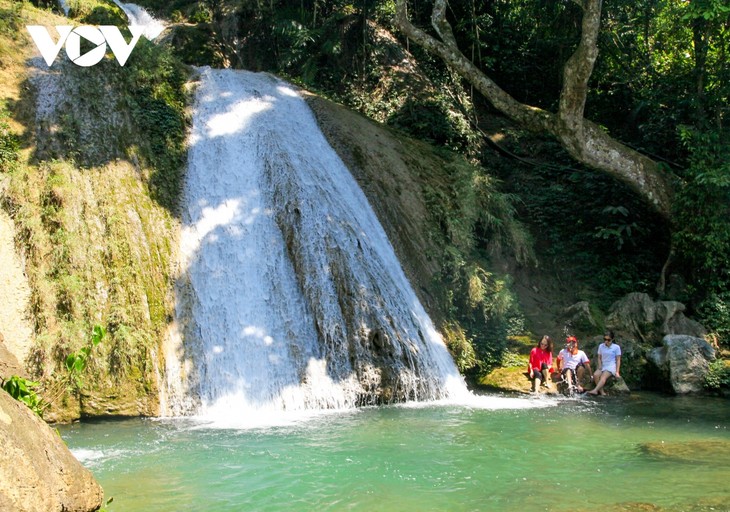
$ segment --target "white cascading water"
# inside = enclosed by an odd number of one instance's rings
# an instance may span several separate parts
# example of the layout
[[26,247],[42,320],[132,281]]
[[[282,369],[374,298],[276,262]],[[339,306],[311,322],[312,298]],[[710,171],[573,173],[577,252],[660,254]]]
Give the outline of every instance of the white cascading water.
[[166,415],[194,414],[206,417],[245,417],[275,411],[349,408],[365,404],[392,401],[462,398],[469,394],[448,351],[409,284],[385,233],[358,184],[323,136],[307,104],[293,87],[267,74],[202,68],[195,103],[182,210],[181,267],[177,312],[182,344],[167,351],[167,390],[162,402]]
[[67,17],[70,11],[70,7],[67,1],[65,0],[59,0],[58,2],[59,6],[63,11]]
[[130,25],[143,26],[144,30],[143,34],[148,40],[153,41],[166,29],[165,25],[161,22],[153,17],[142,7],[132,3],[123,3],[117,0],[113,0],[116,5],[124,11],[128,18]]

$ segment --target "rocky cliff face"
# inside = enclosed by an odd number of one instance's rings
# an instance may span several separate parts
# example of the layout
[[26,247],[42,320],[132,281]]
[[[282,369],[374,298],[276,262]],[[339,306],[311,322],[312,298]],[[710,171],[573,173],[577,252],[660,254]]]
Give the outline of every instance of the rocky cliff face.
[[[27,69],[25,87],[20,87],[19,114],[31,141],[32,155],[22,157],[14,173],[3,176],[0,199],[3,205],[0,275],[4,282],[5,315],[14,315],[14,322],[0,321],[0,334],[4,334],[6,346],[30,377],[47,385],[62,368],[65,357],[88,343],[91,328],[98,323],[107,328],[109,336],[94,352],[85,373],[83,389],[54,402],[45,417],[50,421],[66,421],[83,416],[126,415],[155,415],[158,411],[158,345],[172,311],[170,259],[178,224],[168,205],[163,205],[151,188],[155,170],[140,154],[149,136],[132,121],[130,102],[119,75],[99,69],[81,68],[60,62],[50,68],[35,58]],[[17,320],[27,318],[25,325]]]
[[[80,347],[95,322],[105,323],[110,334],[94,354],[82,391],[53,406],[46,416],[50,421],[66,421],[83,416],[130,415],[154,415],[159,414],[160,344],[172,316],[172,285],[177,271],[171,265],[179,227],[177,213],[162,206],[152,196],[150,177],[155,171],[147,166],[136,149],[144,136],[124,113],[102,116],[103,105],[116,105],[115,110],[124,109],[125,97],[114,77],[105,78],[65,65],[52,72],[39,68],[32,70],[29,90],[35,91],[28,128],[37,142],[35,153],[40,163],[10,183],[7,194],[19,232],[33,308],[34,334],[25,341],[33,344],[17,358],[37,380],[49,377],[65,354]],[[444,169],[447,163],[426,145],[406,140],[355,113],[313,96],[309,101],[326,136],[359,182],[384,227],[417,295],[437,325],[442,317],[433,292],[433,276],[439,269],[429,237],[428,213],[420,180],[427,179],[448,182]],[[75,101],[85,95],[86,101]]]
[[57,433],[25,406],[0,390],[0,436],[3,440],[3,448],[0,452],[0,510],[22,512],[78,512],[98,510],[102,505],[103,491],[90,473],[73,456]]

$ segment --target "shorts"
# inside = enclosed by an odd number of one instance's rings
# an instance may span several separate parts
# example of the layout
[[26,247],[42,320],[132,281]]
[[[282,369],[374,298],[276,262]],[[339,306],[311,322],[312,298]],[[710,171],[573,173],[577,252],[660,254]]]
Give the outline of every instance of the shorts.
[[561,375],[565,381],[567,381],[566,374],[569,370],[570,371],[572,376],[571,379],[573,384],[577,386],[577,369],[578,368],[574,369],[565,368],[561,370]]
[[614,380],[616,380],[616,377],[615,372],[613,372],[609,370],[601,370],[601,373],[606,372],[608,372],[610,375],[607,379],[606,383],[608,383]]
[[543,376],[542,371],[549,370],[548,366],[544,363],[542,363],[541,368],[541,370],[537,370],[533,368],[530,370],[529,379],[531,380],[535,380],[533,379],[538,378],[541,380],[545,379],[544,378],[544,374]]

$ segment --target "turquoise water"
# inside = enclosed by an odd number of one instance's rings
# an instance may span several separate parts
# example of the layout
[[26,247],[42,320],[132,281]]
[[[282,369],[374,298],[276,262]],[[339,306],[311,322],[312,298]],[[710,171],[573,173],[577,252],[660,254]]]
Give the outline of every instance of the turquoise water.
[[193,420],[162,420],[138,419],[82,423],[60,428],[61,435],[78,458],[91,470],[113,500],[108,511],[390,511],[660,510],[681,511],[730,510],[730,400],[635,394],[630,397],[570,400],[485,398],[468,406],[441,405],[380,407],[326,415],[287,425],[244,429],[222,428]]

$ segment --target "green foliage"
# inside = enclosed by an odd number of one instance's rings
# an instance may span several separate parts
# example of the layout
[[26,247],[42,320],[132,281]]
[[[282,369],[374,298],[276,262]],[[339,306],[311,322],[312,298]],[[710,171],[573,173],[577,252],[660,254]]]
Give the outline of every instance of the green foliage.
[[101,3],[96,4],[89,2],[78,2],[74,8],[70,13],[85,24],[96,25],[116,25],[122,27],[126,30],[127,16],[117,5],[110,3],[105,4]]
[[185,109],[187,102],[185,83],[188,77],[187,70],[177,59],[169,47],[157,47],[152,43],[142,39],[136,47],[134,56],[125,67],[122,77],[127,93],[128,107],[140,132],[144,134],[148,143],[143,147],[145,156],[154,170],[150,178],[151,196],[168,209],[175,210],[182,185],[182,172],[186,156],[185,140],[187,124]]
[[35,413],[42,417],[42,410],[43,412],[42,402],[36,391],[39,385],[38,382],[31,381],[14,375],[6,380],[0,378],[2,388],[15,399],[25,404]]
[[443,170],[446,181],[442,183],[432,182],[424,189],[426,205],[430,214],[431,225],[437,229],[431,234],[435,247],[442,248],[436,255],[441,265],[436,288],[442,292],[441,300],[451,325],[458,325],[458,330],[449,328],[447,339],[462,371],[483,373],[500,364],[508,335],[521,326],[519,306],[512,290],[509,276],[502,276],[488,270],[486,248],[510,248],[518,259],[527,265],[534,261],[531,239],[515,216],[514,197],[499,191],[500,183],[482,168],[457,157],[445,165]]
[[90,344],[81,348],[78,352],[73,352],[66,357],[65,366],[69,380],[79,389],[83,386],[82,375],[86,368],[92,350],[99,345],[106,335],[105,329],[99,325],[94,325],[90,339]]
[[692,299],[707,326],[727,340],[730,333],[730,312],[728,308],[730,280],[730,150],[726,135],[718,131],[703,132],[683,127],[680,135],[690,154],[690,165],[684,173],[684,185],[677,196],[675,214],[678,227],[674,235],[679,269],[686,269]]
[[[23,22],[22,13],[24,2],[13,2],[9,9],[0,7],[0,34],[3,38],[7,38],[11,40],[18,40],[21,36],[23,28]],[[10,45],[0,44],[0,67],[11,61],[14,57],[13,50]]]
[[596,232],[594,236],[601,239],[612,241],[615,245],[617,250],[621,250],[625,242],[635,243],[631,233],[641,229],[636,221],[627,223],[625,219],[629,217],[629,210],[623,206],[606,206],[601,212],[612,218],[608,226],[598,226],[595,228]]
[[726,62],[730,46],[730,14],[725,0],[709,0],[695,1],[671,0],[664,2],[624,1],[604,3],[604,22],[600,42],[600,56],[594,76],[596,84],[591,93],[590,103],[603,123],[625,140],[650,152],[653,156],[680,162],[684,157],[675,127],[681,124],[690,124],[701,127],[726,123],[728,112],[726,106],[730,97],[730,84]]
[[77,392],[84,387],[83,377],[93,351],[104,339],[106,335],[106,331],[101,325],[95,325],[86,344],[77,351],[71,352],[65,357],[62,371],[53,373],[51,377],[44,386],[42,393],[41,413],[42,413],[60,400],[64,396],[68,393]]
[[6,380],[2,379],[2,388],[14,398],[24,403],[34,412],[42,417],[44,412],[68,392],[79,391],[83,386],[83,376],[93,351],[103,340],[106,335],[106,331],[101,325],[95,325],[90,336],[88,344],[84,346],[78,351],[69,353],[66,357],[63,371],[54,373],[49,381],[44,385],[16,376],[12,376]]
[[718,335],[720,344],[726,346],[730,346],[730,292],[726,291],[711,292],[705,296],[697,308],[698,315],[701,319],[703,324]]
[[474,141],[475,137],[466,119],[454,111],[452,101],[438,94],[435,98],[424,100],[408,99],[401,108],[390,116],[388,123],[404,131],[415,138],[456,151],[465,151]]
[[630,292],[654,293],[660,271],[669,251],[669,227],[635,193],[622,183],[596,172],[571,166],[568,157],[554,142],[535,138],[529,139],[519,133],[507,132],[501,144],[518,155],[529,155],[545,162],[536,166],[529,166],[514,161],[501,163],[499,175],[505,180],[506,190],[521,198],[519,213],[534,233],[536,250],[542,272],[553,272],[558,281],[562,281],[573,296],[564,298],[570,301],[586,300],[604,311],[618,298]]
[[714,20],[722,20],[727,19],[730,14],[730,6],[723,0],[697,0],[693,2],[690,2],[685,13],[682,17],[682,21],[693,21],[699,18],[703,19],[707,21]]
[[193,11],[189,17],[189,21],[193,23],[209,23],[212,21],[213,15],[212,11],[208,5],[204,2],[198,2],[195,6]]
[[527,367],[528,361],[526,357],[515,353],[509,350],[505,350],[502,356],[500,366],[505,367],[511,367],[515,368],[520,367]]
[[727,365],[725,361],[721,359],[717,359],[709,364],[709,370],[704,379],[703,385],[705,389],[712,391],[726,390],[730,389],[730,366]]
[[443,328],[446,344],[453,357],[459,371],[463,373],[470,370],[475,367],[478,363],[477,357],[475,352],[473,339],[469,338],[459,324],[455,322],[448,322]]
[[18,137],[10,128],[8,123],[9,115],[5,107],[0,104],[0,172],[8,172],[17,163],[19,153],[20,145]]
[[[450,4],[453,14],[456,37],[463,52],[502,87],[520,101],[544,108],[552,108],[556,105],[561,85],[561,69],[577,42],[579,35],[575,28],[580,22],[580,9],[572,2],[547,2],[528,0],[518,0],[507,2],[493,2],[485,0],[475,0],[470,2],[455,2]],[[430,25],[430,8],[420,8],[420,14],[411,15],[424,26]]]

